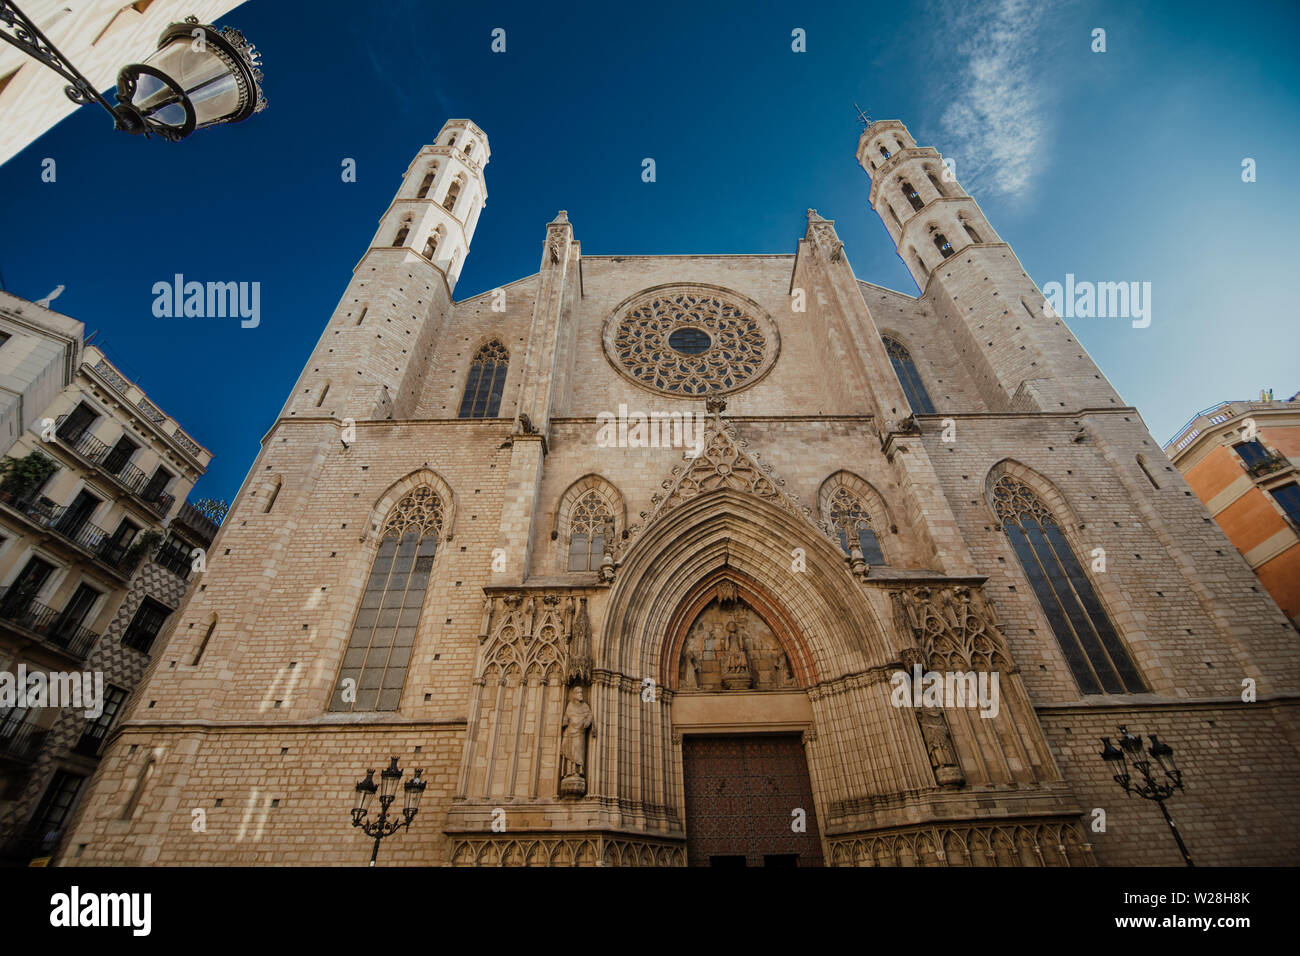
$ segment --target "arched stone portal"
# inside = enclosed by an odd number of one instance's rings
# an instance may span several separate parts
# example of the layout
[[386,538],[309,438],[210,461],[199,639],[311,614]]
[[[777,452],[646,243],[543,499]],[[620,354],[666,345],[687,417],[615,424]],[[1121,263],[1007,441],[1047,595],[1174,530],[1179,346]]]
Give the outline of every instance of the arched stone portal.
[[[979,580],[926,572],[864,577],[808,514],[787,500],[726,487],[691,495],[656,514],[620,556],[613,584],[561,586],[551,582],[487,589],[457,795],[446,820],[456,862],[594,860],[612,864],[701,862],[878,864],[882,860],[939,865],[982,861],[985,855],[947,850],[981,840],[991,826],[1024,826],[1026,835],[1077,831],[1078,808],[1056,767]],[[890,679],[915,667],[994,674],[1002,678],[999,713],[984,715],[966,707],[895,705]],[[1066,859],[1026,836],[1031,861]],[[752,831],[745,840],[731,840],[744,825]],[[891,856],[883,846],[913,847]]]
[[788,614],[778,613],[775,601],[745,576],[724,568],[706,577],[687,598],[664,644],[673,699],[673,741],[680,746],[682,790],[688,866],[813,866],[822,864],[823,854],[806,754],[806,741],[813,727],[813,713],[806,689],[810,665],[801,639],[792,630]]
[[[775,796],[782,808],[766,834],[798,835],[803,846],[794,854],[787,845],[741,847],[751,866],[770,856],[820,863],[821,804],[868,777],[866,728],[875,727],[906,743],[901,771],[916,786],[933,785],[917,726],[889,706],[887,693],[864,694],[851,689],[845,679],[897,659],[876,606],[850,576],[842,552],[804,515],[751,494],[724,489],[694,496],[651,524],[624,557],[597,636],[591,699],[604,735],[594,741],[592,791],[620,809],[619,821],[662,813],[664,832],[690,838],[696,804],[686,790],[693,762],[707,778],[711,759],[731,762],[732,778],[715,781],[739,801],[731,809],[743,821],[756,797]],[[743,767],[782,765],[782,780],[808,782],[772,793],[764,771],[756,783]],[[656,687],[656,705],[647,705],[645,687]],[[767,795],[744,789],[767,786]]]

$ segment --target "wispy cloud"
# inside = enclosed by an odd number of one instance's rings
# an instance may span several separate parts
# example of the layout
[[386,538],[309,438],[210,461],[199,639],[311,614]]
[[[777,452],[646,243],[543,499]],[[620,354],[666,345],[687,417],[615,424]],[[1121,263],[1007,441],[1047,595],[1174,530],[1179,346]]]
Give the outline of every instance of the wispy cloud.
[[940,49],[957,50],[957,62],[945,89],[936,92],[943,98],[941,121],[945,155],[958,159],[957,178],[973,191],[1027,197],[1049,151],[1053,125],[1049,108],[1055,95],[1052,64],[1039,39],[1044,21],[1053,19],[1061,4],[1044,0],[999,0],[993,3],[968,6],[954,17],[948,7],[945,27],[937,38]]
[[403,111],[426,111],[440,123],[451,114],[441,94],[444,84],[435,67],[436,60],[424,42],[425,33],[419,27],[432,22],[430,9],[415,0],[400,0],[380,5],[372,5],[367,12],[376,18],[383,17],[382,29],[371,29],[370,34],[385,37],[382,43],[372,40],[366,44],[366,53],[376,74],[392,91]]

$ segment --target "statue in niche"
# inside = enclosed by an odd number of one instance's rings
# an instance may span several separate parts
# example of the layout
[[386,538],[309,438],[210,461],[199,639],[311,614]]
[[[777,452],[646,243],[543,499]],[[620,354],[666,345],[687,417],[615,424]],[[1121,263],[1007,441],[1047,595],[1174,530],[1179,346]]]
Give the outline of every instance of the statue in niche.
[[726,623],[723,639],[723,647],[721,656],[722,664],[723,685],[727,690],[748,689],[753,686],[753,677],[745,644],[744,635],[739,629],[735,620]]
[[778,660],[776,676],[779,686],[784,687],[790,687],[794,682],[792,670],[788,654],[782,652]]
[[560,793],[564,796],[584,796],[587,790],[586,771],[587,739],[589,730],[594,737],[595,732],[592,709],[584,700],[583,688],[578,684],[569,689],[568,702],[563,717],[561,736],[561,772]]
[[700,664],[693,640],[688,640],[683,652],[683,665],[680,684],[680,688],[684,690],[694,690],[700,688]]
[[942,712],[931,708],[923,708],[916,711],[919,725],[936,780],[942,786],[961,786],[966,782],[953,746],[949,728]]

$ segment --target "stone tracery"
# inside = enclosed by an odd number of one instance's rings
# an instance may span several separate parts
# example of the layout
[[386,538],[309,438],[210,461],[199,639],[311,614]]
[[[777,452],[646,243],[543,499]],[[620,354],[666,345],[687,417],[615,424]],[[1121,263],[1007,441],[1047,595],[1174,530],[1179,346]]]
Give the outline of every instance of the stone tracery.
[[432,487],[420,486],[410,491],[395,505],[387,516],[379,535],[380,539],[391,537],[401,537],[413,531],[418,537],[439,534],[443,525],[444,509],[442,501]]
[[[617,367],[643,386],[678,395],[702,395],[732,391],[753,383],[774,361],[777,344],[775,331],[753,313],[754,309],[737,304],[733,297],[711,290],[679,287],[657,291],[632,304],[607,333],[606,348]],[[690,339],[690,347],[679,350],[671,343]]]

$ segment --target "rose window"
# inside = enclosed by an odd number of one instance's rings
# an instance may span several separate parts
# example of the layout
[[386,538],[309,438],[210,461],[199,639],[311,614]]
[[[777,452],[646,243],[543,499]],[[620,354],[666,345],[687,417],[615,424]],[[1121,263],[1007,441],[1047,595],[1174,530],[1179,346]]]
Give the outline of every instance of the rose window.
[[684,396],[724,393],[750,385],[766,372],[774,360],[779,346],[776,330],[759,307],[730,292],[704,287],[673,287],[641,295],[621,307],[605,326],[605,349],[614,365],[644,387]]

